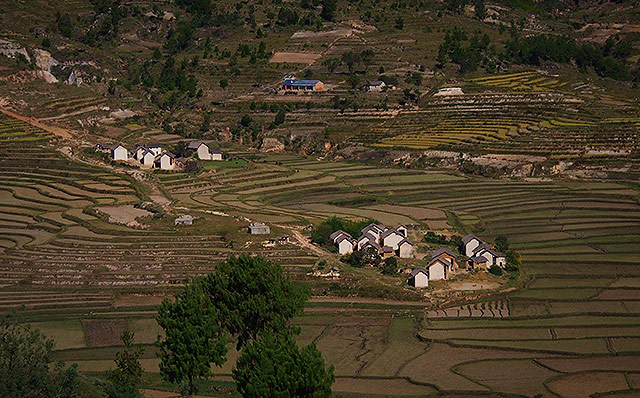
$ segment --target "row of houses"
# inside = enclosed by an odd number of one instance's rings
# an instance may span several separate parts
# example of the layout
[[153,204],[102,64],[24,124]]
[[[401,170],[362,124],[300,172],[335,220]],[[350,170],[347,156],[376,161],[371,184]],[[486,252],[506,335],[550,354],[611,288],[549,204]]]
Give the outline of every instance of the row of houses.
[[[459,270],[458,258],[458,254],[446,247],[442,247],[431,254],[431,259],[425,267],[418,267],[413,270],[408,281],[410,285],[420,288],[428,286],[429,281],[434,280],[444,280],[448,279]],[[506,267],[506,255],[485,244],[478,238],[474,235],[467,235],[462,240],[462,253],[468,258],[466,268],[472,270],[480,269],[485,271],[494,265],[502,267]]]
[[[298,79],[293,75],[285,75],[281,85],[281,89],[286,92],[310,92],[325,91],[325,86],[323,82],[319,80],[304,80]],[[366,81],[360,87],[361,90],[369,92],[381,92],[387,89],[395,89],[395,87],[386,85],[384,81],[378,80]]]
[[[144,144],[138,143],[132,157],[138,161],[141,167],[146,168],[158,168],[164,170],[172,170],[176,167],[176,163],[185,163],[187,159],[178,157],[169,151],[163,148],[162,144],[158,143],[152,143]],[[188,144],[186,148],[193,151],[196,156],[201,160],[222,160],[222,151],[218,148],[212,148],[204,142],[198,141],[193,141]],[[113,161],[129,161],[129,156],[130,152],[127,148],[120,144],[98,144],[96,149],[101,152],[108,153]]]
[[457,260],[458,256],[455,252],[446,247],[442,247],[431,254],[431,259],[426,266],[415,268],[412,272],[409,280],[409,284],[418,288],[427,287],[430,280],[445,280],[450,278],[459,268]]
[[494,265],[504,268],[506,265],[506,254],[498,252],[492,247],[484,243],[474,235],[467,235],[462,239],[463,251],[465,255],[469,258],[468,263],[470,269],[487,269]]
[[407,239],[407,228],[401,225],[394,228],[390,228],[372,223],[362,229],[360,237],[355,239],[345,231],[339,230],[330,235],[330,238],[338,250],[340,254],[348,254],[353,252],[372,248],[378,252],[384,259],[395,255],[401,258],[412,258],[414,255],[414,244]]

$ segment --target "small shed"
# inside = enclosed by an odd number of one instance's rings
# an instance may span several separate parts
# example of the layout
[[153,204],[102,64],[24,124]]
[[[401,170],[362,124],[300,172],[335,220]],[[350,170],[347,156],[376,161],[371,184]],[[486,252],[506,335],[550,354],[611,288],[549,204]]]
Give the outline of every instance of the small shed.
[[174,225],[192,225],[193,221],[193,217],[189,215],[182,215],[174,220]]
[[411,276],[408,281],[409,285],[413,286],[417,288],[421,288],[428,287],[429,275],[425,269],[421,268],[416,268],[411,272]]
[[370,81],[366,82],[363,86],[363,90],[365,91],[372,92],[380,92],[384,90],[386,86],[385,82],[380,80],[375,80],[377,81]]
[[259,222],[252,222],[249,226],[248,228],[248,232],[253,235],[271,234],[270,233],[270,227],[263,223]]

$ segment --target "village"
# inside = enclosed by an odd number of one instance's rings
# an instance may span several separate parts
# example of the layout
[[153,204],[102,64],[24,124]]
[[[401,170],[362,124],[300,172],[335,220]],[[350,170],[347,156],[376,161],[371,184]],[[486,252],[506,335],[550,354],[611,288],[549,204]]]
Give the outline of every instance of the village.
[[[190,160],[188,157],[178,157],[167,149],[160,143],[146,143],[148,144],[136,143],[135,150],[131,150],[119,143],[109,144],[100,143],[96,145],[95,151],[108,155],[110,160],[115,162],[119,162],[146,169],[174,170],[175,169],[184,168]],[[185,150],[187,153],[191,153],[200,160],[207,161],[219,161],[223,160],[223,156],[222,151],[218,148],[212,148],[207,143],[200,141],[191,141],[186,145]]]

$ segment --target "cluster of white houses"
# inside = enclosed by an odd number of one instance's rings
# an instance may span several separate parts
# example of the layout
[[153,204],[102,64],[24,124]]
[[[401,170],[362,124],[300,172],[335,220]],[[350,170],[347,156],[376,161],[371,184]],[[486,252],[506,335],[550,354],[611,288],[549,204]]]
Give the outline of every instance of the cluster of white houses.
[[395,255],[401,258],[412,258],[414,255],[414,244],[407,239],[407,228],[401,225],[394,228],[390,228],[374,224],[370,224],[361,230],[361,236],[355,240],[349,233],[339,230],[330,235],[330,238],[336,246],[340,254],[346,254],[369,248],[375,249],[384,259]]
[[[144,144],[138,143],[132,157],[139,162],[140,167],[145,168],[156,168],[164,170],[173,170],[176,166],[176,162],[180,163],[186,160],[182,158],[176,158],[176,155],[167,150],[159,143],[152,143]],[[195,155],[201,160],[222,160],[222,153],[220,149],[211,147],[205,143],[200,141],[192,141],[185,147],[189,150],[193,150]],[[96,149],[102,152],[109,153],[113,161],[129,161],[129,150],[121,144],[98,144]]]
[[[450,278],[452,274],[456,273],[459,269],[458,256],[453,250],[444,247],[437,250],[432,253],[430,262],[424,267],[415,268],[411,273],[409,284],[416,287],[427,287],[430,280],[442,280]],[[506,255],[498,252],[491,247],[483,243],[480,239],[473,235],[467,235],[462,240],[462,251],[468,259],[466,268],[471,270],[482,269],[486,270],[494,265],[505,267],[506,263]]]
[[474,235],[467,235],[462,240],[464,254],[469,257],[468,264],[470,269],[487,269],[494,265],[499,266],[504,268],[506,264],[506,254],[498,252],[493,248],[485,244],[478,238]]

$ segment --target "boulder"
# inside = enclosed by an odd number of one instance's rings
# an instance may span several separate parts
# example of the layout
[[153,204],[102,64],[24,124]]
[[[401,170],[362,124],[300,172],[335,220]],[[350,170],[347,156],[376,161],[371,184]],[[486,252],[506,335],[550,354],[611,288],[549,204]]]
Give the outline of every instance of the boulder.
[[284,151],[285,147],[284,144],[277,139],[276,138],[266,137],[267,138],[263,138],[262,143],[260,146],[260,151],[265,152],[280,152]]

